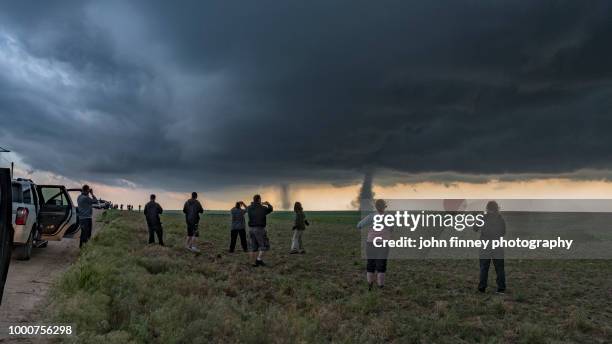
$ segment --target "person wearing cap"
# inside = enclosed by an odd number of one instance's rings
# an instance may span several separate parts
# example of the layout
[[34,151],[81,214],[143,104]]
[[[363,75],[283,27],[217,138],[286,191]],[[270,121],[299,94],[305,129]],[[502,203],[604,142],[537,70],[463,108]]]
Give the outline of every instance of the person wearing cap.
[[[357,229],[362,229],[367,228],[368,230],[366,241],[366,256],[367,260],[366,267],[366,278],[368,285],[368,290],[372,290],[375,279],[380,289],[384,288],[385,282],[385,276],[387,268],[387,260],[389,252],[389,247],[375,247],[373,243],[376,238],[380,237],[383,239],[390,239],[390,232],[387,227],[380,231],[375,231],[373,228],[373,219],[375,212],[367,216],[357,224]],[[387,207],[386,203],[382,198],[375,201],[376,214],[384,214]]]

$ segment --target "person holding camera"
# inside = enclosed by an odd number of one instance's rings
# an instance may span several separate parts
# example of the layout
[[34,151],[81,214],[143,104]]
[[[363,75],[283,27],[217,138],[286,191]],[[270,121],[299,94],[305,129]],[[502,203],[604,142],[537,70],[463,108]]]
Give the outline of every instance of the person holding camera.
[[240,241],[243,251],[247,253],[247,244],[245,227],[245,220],[244,216],[247,211],[247,205],[243,201],[239,201],[235,203],[235,207],[230,210],[231,216],[231,232],[229,252],[232,253],[235,251],[236,242],[239,235],[240,237]]
[[368,291],[372,291],[375,279],[380,289],[383,289],[385,285],[385,279],[387,268],[387,262],[389,254],[389,247],[378,247],[374,246],[375,238],[390,239],[391,232],[389,228],[385,228],[380,231],[375,230],[373,226],[373,219],[375,215],[384,215],[387,207],[386,201],[382,199],[377,199],[374,204],[376,212],[370,214],[361,220],[357,225],[357,229],[367,229],[368,231],[366,237],[365,247],[366,261],[366,278],[368,285]]
[[260,195],[256,194],[253,198],[253,202],[247,207],[247,211],[249,218],[248,224],[249,226],[249,234],[251,246],[251,257],[255,259],[252,267],[265,266],[263,259],[264,252],[270,250],[270,245],[266,229],[266,216],[273,211],[272,205],[268,202],[262,202]]
[[82,189],[82,193],[78,196],[77,201],[77,213],[81,230],[80,240],[79,247],[81,248],[84,244],[88,242],[91,237],[92,233],[92,222],[93,214],[92,205],[98,202],[98,201],[94,194],[92,189],[87,185],[83,185]]

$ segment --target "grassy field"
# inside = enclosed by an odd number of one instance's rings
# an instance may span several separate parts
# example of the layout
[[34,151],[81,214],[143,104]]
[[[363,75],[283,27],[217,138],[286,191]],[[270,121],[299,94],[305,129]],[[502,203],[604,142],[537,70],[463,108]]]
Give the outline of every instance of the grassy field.
[[[52,292],[48,315],[54,322],[73,323],[79,336],[67,340],[89,343],[194,343],[227,342],[266,343],[306,342],[487,343],[550,343],[573,342],[596,343],[612,342],[612,261],[507,261],[508,295],[477,294],[478,260],[389,261],[386,289],[368,292],[364,281],[365,264],[361,257],[358,232],[354,228],[358,213],[306,213],[311,224],[304,236],[306,255],[288,255],[293,215],[289,213],[273,213],[269,220],[269,232],[272,248],[266,260],[268,267],[252,268],[244,253],[227,254],[229,238],[228,215],[208,214],[201,222],[200,254],[191,253],[181,246],[185,231],[182,215],[174,213],[163,216],[167,247],[146,244],[147,232],[142,213],[110,211],[102,215],[105,227],[86,248],[78,261],[58,282]],[[495,285],[493,272],[489,283]]]

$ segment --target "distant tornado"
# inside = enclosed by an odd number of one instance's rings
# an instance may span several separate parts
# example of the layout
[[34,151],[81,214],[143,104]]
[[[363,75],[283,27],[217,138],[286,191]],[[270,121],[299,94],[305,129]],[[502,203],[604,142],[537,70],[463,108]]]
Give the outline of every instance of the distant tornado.
[[373,187],[373,171],[366,171],[358,196],[356,200],[352,202],[353,206],[363,211],[368,211],[373,209],[372,201],[375,195],[372,189]]
[[280,187],[280,193],[281,203],[282,209],[287,210],[291,209],[291,204],[290,195],[289,184],[281,184]]

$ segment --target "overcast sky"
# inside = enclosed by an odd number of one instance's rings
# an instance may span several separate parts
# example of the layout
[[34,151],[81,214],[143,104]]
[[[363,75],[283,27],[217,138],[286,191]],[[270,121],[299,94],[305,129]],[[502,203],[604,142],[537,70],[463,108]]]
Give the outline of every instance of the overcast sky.
[[1,1],[0,14],[0,145],[12,149],[29,167],[70,178],[120,186],[124,183],[179,192],[198,190],[219,191],[229,187],[307,183],[329,183],[340,186],[359,182],[366,170],[385,171],[378,180],[398,180],[434,174],[442,182],[504,174],[513,178],[566,175],[589,179],[589,173],[608,180],[612,154],[612,3],[608,1],[324,1],[78,1]]

